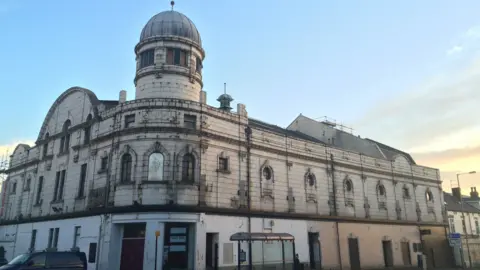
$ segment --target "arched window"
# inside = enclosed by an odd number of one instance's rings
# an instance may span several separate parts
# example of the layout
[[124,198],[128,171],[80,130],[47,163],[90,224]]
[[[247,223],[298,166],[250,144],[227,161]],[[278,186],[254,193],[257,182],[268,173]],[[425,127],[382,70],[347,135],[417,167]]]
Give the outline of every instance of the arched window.
[[195,180],[194,174],[195,170],[195,158],[192,154],[188,153],[183,156],[182,163],[182,181],[190,182],[194,182]]
[[148,181],[163,181],[164,171],[164,155],[161,153],[155,152],[157,153],[152,153],[149,157],[148,177]]
[[383,197],[385,197],[386,196],[386,192],[385,187],[381,184],[380,183],[377,187],[377,195]]
[[271,167],[267,166],[265,166],[262,171],[263,177],[266,181],[272,180],[273,176],[273,171]]
[[121,182],[126,183],[124,182],[129,182],[131,181],[132,163],[132,156],[129,154],[127,153],[123,155],[121,161]]
[[48,152],[48,145],[49,145],[48,141],[49,137],[49,133],[47,132],[45,135],[45,141],[46,141],[44,145],[43,146],[43,155],[41,155],[45,158],[47,156]]
[[409,199],[410,197],[410,192],[409,188],[405,185],[404,184],[402,191],[403,189],[403,196],[405,199]]
[[314,174],[313,173],[309,173],[307,176],[307,181],[309,186],[312,187],[316,185],[316,178]]
[[427,190],[426,193],[426,201],[429,202],[433,202],[433,195],[431,191],[429,190]]
[[63,134],[61,138],[60,151],[60,153],[67,152],[68,152],[70,144],[70,135],[68,132],[69,129],[71,125],[71,121],[70,120],[66,120],[64,123],[63,128],[62,130]]
[[92,116],[93,115],[89,114],[86,119],[87,125],[84,129],[84,144],[88,144],[90,143],[91,131],[91,126]]
[[345,179],[344,188],[345,186],[345,191],[348,192],[352,192],[353,190],[353,184],[351,180],[349,179]]

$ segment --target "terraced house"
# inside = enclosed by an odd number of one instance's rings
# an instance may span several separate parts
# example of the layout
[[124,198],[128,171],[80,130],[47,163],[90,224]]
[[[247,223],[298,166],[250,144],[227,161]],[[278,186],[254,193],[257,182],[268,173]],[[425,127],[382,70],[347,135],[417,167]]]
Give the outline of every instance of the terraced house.
[[[191,20],[177,11],[171,10],[154,15],[145,25],[136,48],[135,98],[127,102],[126,91],[120,91],[118,100],[101,100],[90,90],[78,87],[68,89],[56,99],[45,117],[34,146],[18,145],[12,155],[2,193],[0,240],[8,259],[19,253],[48,248],[63,250],[77,248],[89,255],[89,269],[155,269],[204,269],[234,269],[240,255],[230,236],[238,232],[258,232],[289,233],[295,237],[295,249],[300,261],[315,269],[320,267],[346,269],[416,266],[418,253],[423,250],[430,266],[446,266],[451,255],[447,242],[441,183],[438,170],[416,164],[409,154],[372,140],[353,135],[340,129],[331,121],[319,121],[300,115],[285,129],[248,117],[246,104],[237,104],[235,111],[231,107],[232,97],[225,93],[218,98],[219,105],[208,105],[202,81],[204,50],[199,32]],[[282,262],[281,245],[277,242],[241,244],[242,263],[277,264]],[[284,246],[286,262],[293,262],[293,245],[287,242]]]

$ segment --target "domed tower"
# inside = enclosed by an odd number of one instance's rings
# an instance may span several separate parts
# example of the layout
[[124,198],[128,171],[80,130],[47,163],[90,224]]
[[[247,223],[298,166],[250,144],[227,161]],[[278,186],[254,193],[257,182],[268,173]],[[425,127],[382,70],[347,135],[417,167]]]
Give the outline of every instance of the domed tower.
[[137,66],[135,79],[136,93],[136,99],[151,98],[174,98],[200,102],[200,92],[203,86],[202,77],[202,63],[205,57],[205,53],[202,47],[200,35],[197,29],[191,20],[183,14],[173,10],[173,0],[172,3],[172,10],[159,13],[154,16],[150,19],[142,30],[139,43],[135,46],[136,62]]

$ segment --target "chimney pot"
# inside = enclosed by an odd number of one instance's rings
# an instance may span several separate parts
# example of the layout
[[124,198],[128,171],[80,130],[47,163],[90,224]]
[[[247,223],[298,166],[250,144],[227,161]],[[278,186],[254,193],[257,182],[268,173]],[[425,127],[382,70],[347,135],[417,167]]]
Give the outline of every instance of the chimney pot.
[[126,90],[121,90],[119,94],[119,103],[125,103],[127,98],[127,94]]

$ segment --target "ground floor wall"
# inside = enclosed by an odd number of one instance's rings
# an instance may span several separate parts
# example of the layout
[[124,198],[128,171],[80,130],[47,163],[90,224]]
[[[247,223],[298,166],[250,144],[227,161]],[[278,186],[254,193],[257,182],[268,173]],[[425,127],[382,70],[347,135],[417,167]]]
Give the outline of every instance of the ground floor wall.
[[454,255],[453,250],[448,241],[446,227],[438,226],[422,226],[418,228],[420,230],[429,232],[426,234],[421,236],[422,243],[421,247],[426,260],[427,266],[429,269],[440,268],[449,268],[455,265],[454,259]]
[[[241,243],[240,248],[244,253],[238,251],[237,243],[230,241],[230,235],[239,232],[248,232],[250,226],[252,232],[289,233],[295,237],[295,246],[291,243],[283,243],[284,255],[287,265],[292,265],[294,258],[294,250],[301,262],[317,269],[367,269],[391,267],[417,267],[417,255],[420,250],[416,248],[421,242],[419,227],[414,225],[391,225],[369,224],[263,218],[251,218],[250,223],[247,217],[224,216],[188,213],[136,213],[134,214],[117,214],[6,226],[0,227],[0,242],[7,250],[7,259],[11,259],[15,255],[28,251],[32,241],[32,232],[36,230],[35,249],[43,249],[52,245],[51,231],[58,227],[57,250],[68,250],[76,246],[89,257],[89,269],[115,270],[132,269],[156,269],[161,270],[165,264],[180,264],[187,269],[207,269],[215,264],[221,269],[235,269],[240,254],[244,260],[243,264],[249,261],[248,243]],[[252,244],[252,262],[257,265],[282,264],[282,244],[277,242]],[[424,240],[427,246],[438,243],[438,235]]]

